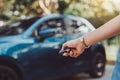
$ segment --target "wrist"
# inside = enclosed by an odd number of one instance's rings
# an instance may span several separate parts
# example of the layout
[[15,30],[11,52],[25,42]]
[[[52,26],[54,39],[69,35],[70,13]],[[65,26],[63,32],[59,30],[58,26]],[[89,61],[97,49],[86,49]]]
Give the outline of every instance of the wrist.
[[86,38],[83,37],[79,38],[79,40],[80,42],[84,48],[89,48],[89,46],[90,45],[86,44],[85,39]]

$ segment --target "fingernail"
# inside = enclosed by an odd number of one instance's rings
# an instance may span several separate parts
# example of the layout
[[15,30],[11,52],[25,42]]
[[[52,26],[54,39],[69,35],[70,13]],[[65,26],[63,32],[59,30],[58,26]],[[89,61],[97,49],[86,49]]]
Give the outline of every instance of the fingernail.
[[66,56],[66,54],[63,54],[63,56]]

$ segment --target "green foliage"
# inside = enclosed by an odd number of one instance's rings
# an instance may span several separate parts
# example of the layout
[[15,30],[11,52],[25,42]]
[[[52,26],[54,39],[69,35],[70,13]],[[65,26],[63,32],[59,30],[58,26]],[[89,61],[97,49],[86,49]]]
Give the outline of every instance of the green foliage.
[[10,8],[11,9],[13,4],[15,0],[5,0],[1,1],[1,5],[2,3],[3,5],[4,6],[0,7],[0,18],[9,19],[9,15],[7,14],[10,12]]
[[[57,9],[50,6],[54,6],[52,5],[47,7],[52,7],[50,8],[51,12],[56,13],[60,12],[58,13],[70,14],[83,17],[89,20],[96,28],[100,26],[112,18],[119,14],[119,11],[116,6],[116,4],[114,4],[112,0],[51,0],[49,1],[54,1],[55,5],[54,3],[55,6],[59,5],[60,7]],[[39,6],[38,1],[39,0],[2,0],[2,4],[3,3],[5,4],[1,7],[0,8],[0,18],[4,17],[3,16],[7,17],[7,19],[14,19],[18,18],[22,16],[26,16],[41,15],[42,11]],[[43,0],[44,2],[49,0]],[[117,6],[119,6],[120,7],[118,4]]]
[[38,4],[37,6],[35,2],[37,1],[35,0],[4,0],[2,1],[3,5],[0,9],[0,13],[1,11],[0,15],[1,17],[0,18],[3,19],[5,18],[3,16],[7,17],[7,19],[11,19],[10,20],[18,18],[21,16],[32,16],[37,14],[37,9],[36,11]]

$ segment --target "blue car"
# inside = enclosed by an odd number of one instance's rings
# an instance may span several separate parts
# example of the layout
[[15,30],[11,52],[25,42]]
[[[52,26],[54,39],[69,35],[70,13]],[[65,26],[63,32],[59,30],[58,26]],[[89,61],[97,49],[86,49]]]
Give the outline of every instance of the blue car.
[[69,15],[57,14],[51,14],[51,15],[34,18],[34,20],[32,20],[33,18],[29,19],[22,24],[21,21],[16,22],[5,28],[0,30],[1,34],[0,41],[0,80],[56,80],[60,78],[83,72],[90,74],[91,77],[99,77],[103,76],[105,69],[106,62],[105,49],[102,43],[100,42],[93,45],[84,51],[84,53],[80,56],[76,58],[68,57],[63,57],[59,52],[63,43],[69,40],[76,39],[89,32],[95,30],[95,28],[85,19],[81,17]]

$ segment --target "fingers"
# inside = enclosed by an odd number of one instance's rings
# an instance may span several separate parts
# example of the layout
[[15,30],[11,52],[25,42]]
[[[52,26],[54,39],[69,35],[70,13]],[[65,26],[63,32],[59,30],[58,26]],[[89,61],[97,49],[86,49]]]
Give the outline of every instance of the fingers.
[[64,53],[63,56],[67,56],[74,57],[74,53],[75,52],[71,51],[68,53]]
[[75,58],[79,56],[79,52],[78,54],[76,50],[72,50],[68,53],[64,53],[63,56],[67,56],[74,57]]
[[61,50],[64,50],[67,46],[64,42],[64,44],[62,46]]
[[[80,55],[81,55],[85,48],[84,49],[84,45],[83,47],[81,43],[80,44],[78,39],[77,39],[69,41],[68,41],[63,44],[61,50],[65,50],[65,48],[69,47],[67,48],[71,48],[71,51],[68,53],[63,53],[63,56],[78,57]],[[79,44],[78,45],[78,43],[79,43]]]
[[70,57],[76,57],[77,53],[76,50],[74,50],[70,51],[70,55],[69,53]]
[[64,50],[66,48],[74,48],[74,47],[71,42],[72,41],[69,41],[65,42],[62,46],[61,50]]
[[71,50],[69,54],[70,57],[73,57],[74,56],[74,52]]
[[63,56],[69,56],[69,53],[64,53]]
[[66,56],[75,57],[75,58],[82,54],[82,51],[83,53],[84,49],[79,49],[81,48],[77,49],[73,49],[68,53],[64,53],[63,56]]

